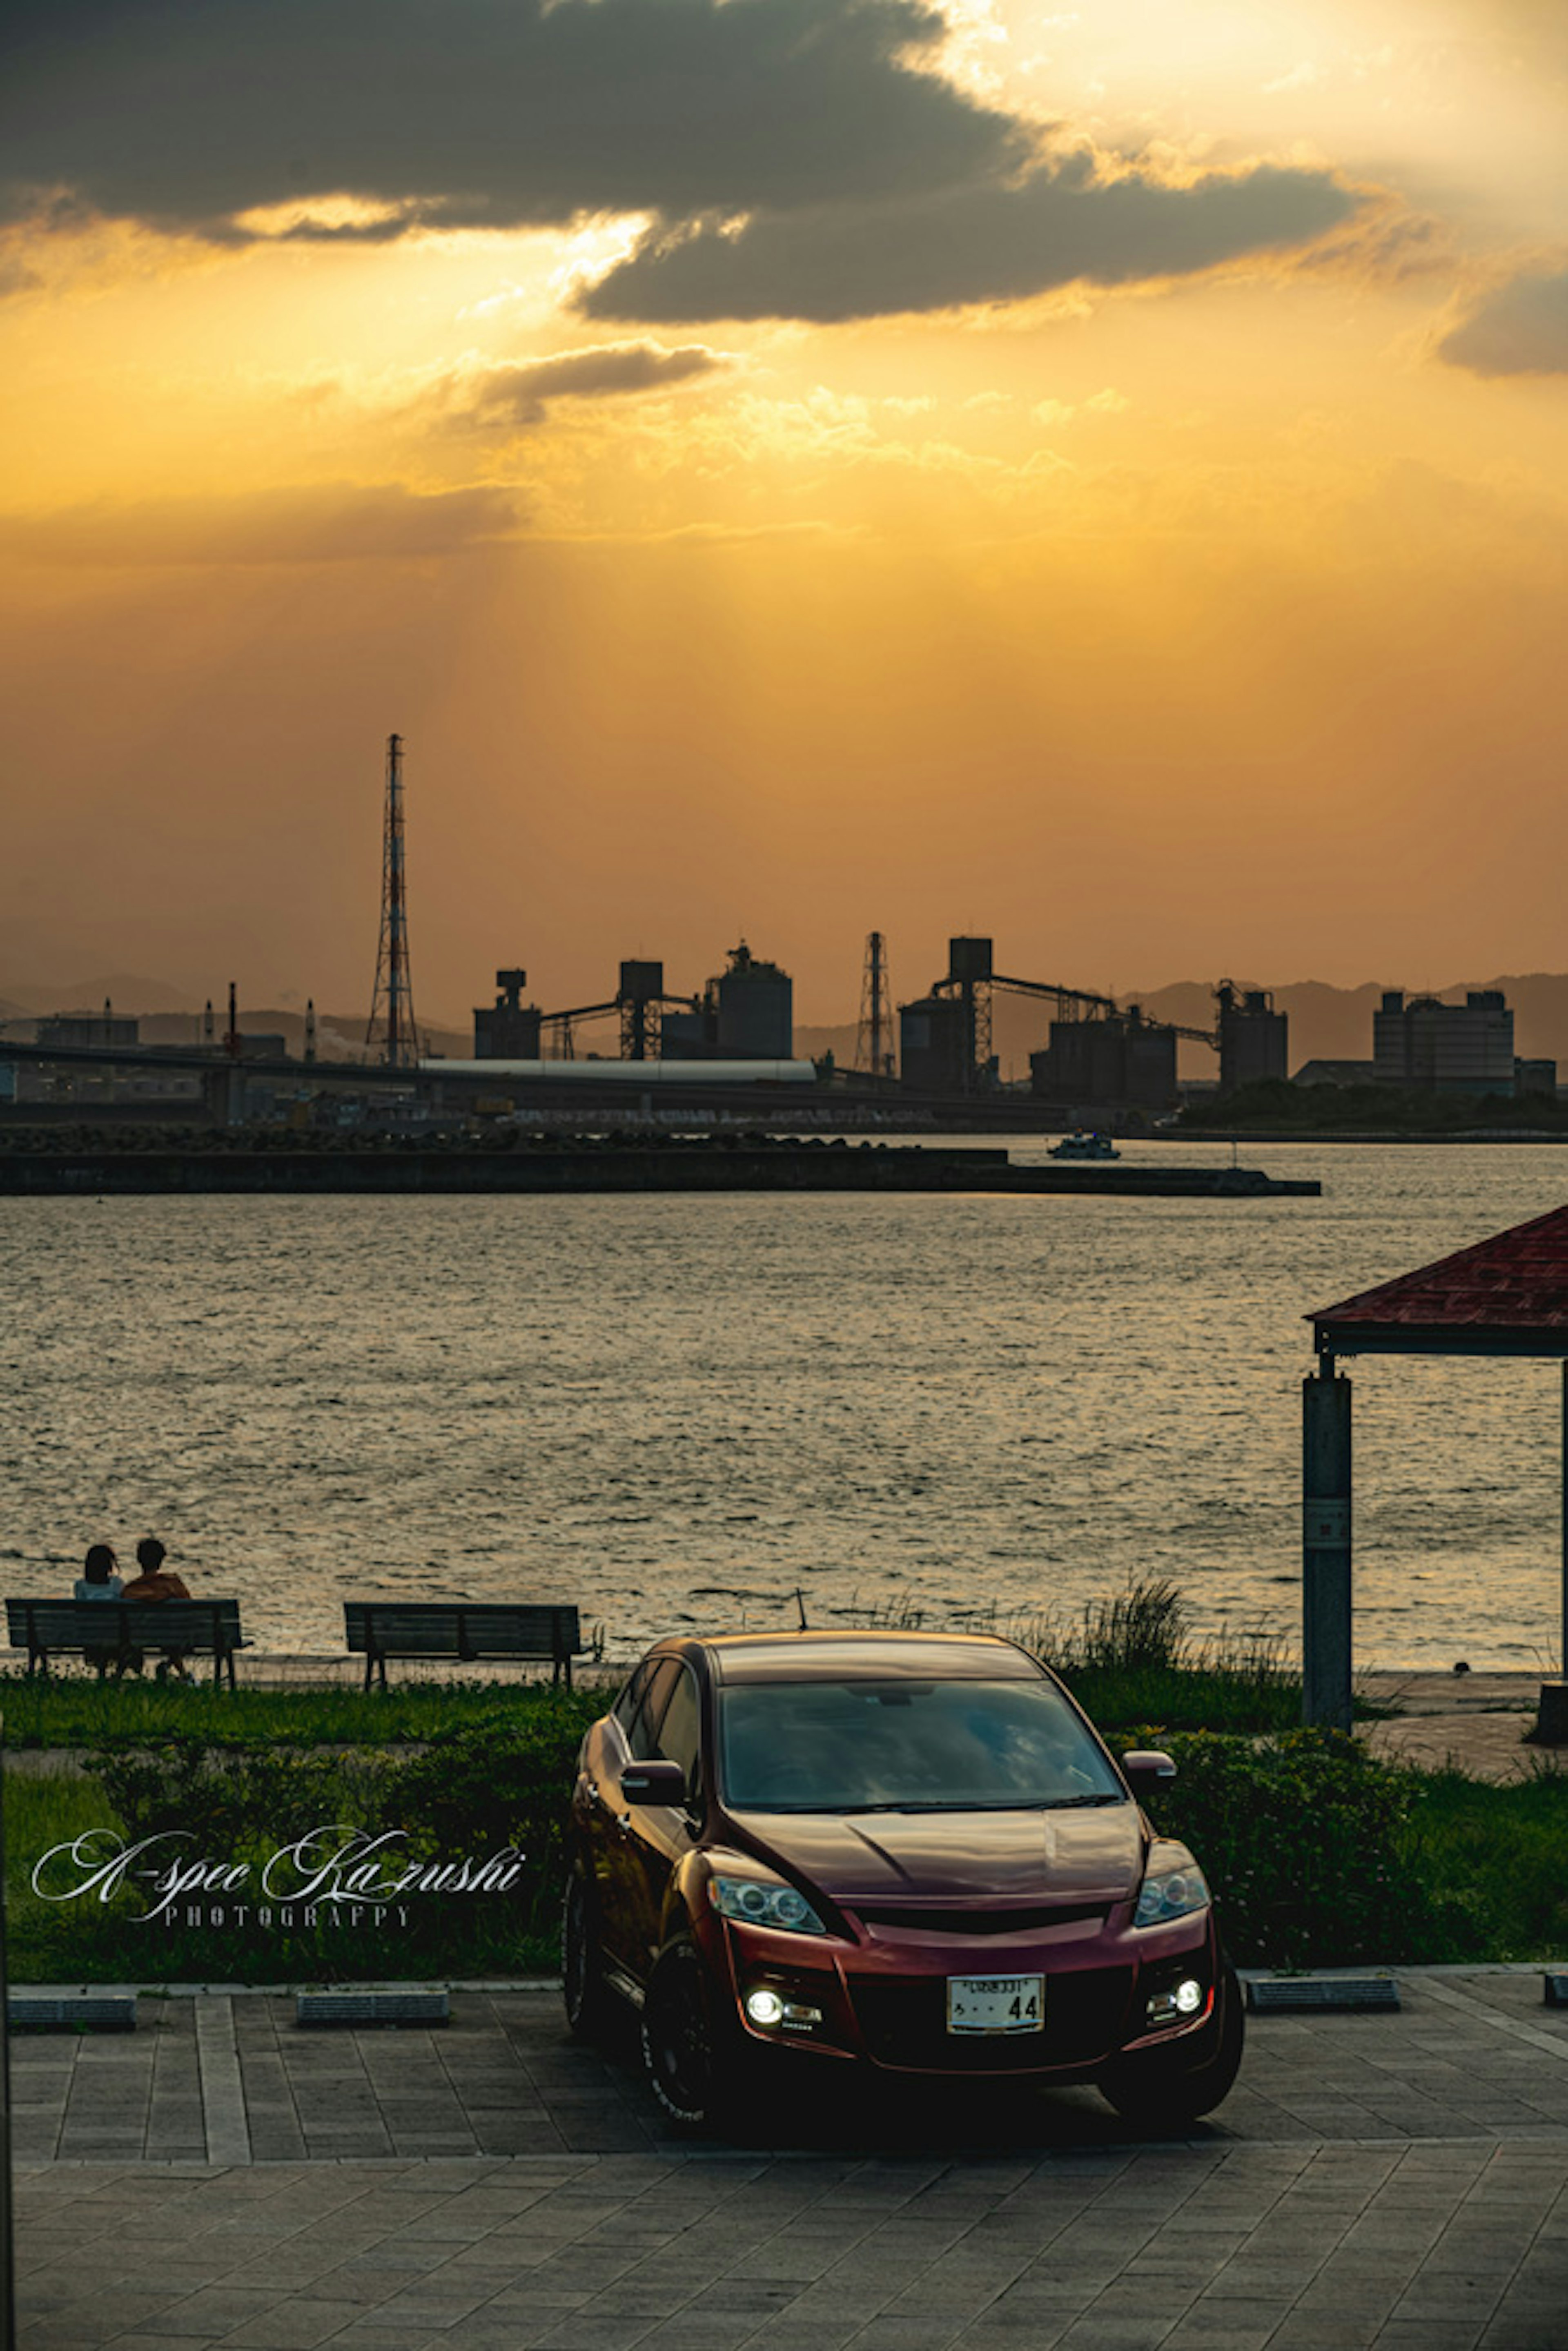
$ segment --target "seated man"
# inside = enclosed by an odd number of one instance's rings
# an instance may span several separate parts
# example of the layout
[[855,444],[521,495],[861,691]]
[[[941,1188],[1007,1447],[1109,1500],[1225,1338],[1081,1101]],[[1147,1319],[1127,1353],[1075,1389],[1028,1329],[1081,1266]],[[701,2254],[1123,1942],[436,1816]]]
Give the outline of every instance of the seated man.
[[[166,1548],[157,1538],[147,1537],[138,1542],[136,1557],[141,1573],[121,1589],[120,1598],[127,1603],[159,1603],[172,1599],[191,1599],[190,1592],[177,1573],[165,1570]],[[171,1671],[180,1679],[189,1678],[184,1665],[190,1650],[165,1649],[155,1677],[167,1680]]]

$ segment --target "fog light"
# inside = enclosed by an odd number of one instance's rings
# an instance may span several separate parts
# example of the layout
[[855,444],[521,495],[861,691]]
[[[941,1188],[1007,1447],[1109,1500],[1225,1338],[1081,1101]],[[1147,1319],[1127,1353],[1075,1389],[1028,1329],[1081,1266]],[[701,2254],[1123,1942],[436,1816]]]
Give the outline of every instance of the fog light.
[[747,1995],[745,2004],[747,2013],[751,2022],[761,2027],[775,2027],[783,2020],[786,2005],[777,1991],[765,1986],[752,1991]]
[[1154,1992],[1147,2001],[1146,2012],[1148,2024],[1154,2028],[1166,2027],[1197,2017],[1203,2010],[1207,1996],[1203,1980],[1188,1976]]

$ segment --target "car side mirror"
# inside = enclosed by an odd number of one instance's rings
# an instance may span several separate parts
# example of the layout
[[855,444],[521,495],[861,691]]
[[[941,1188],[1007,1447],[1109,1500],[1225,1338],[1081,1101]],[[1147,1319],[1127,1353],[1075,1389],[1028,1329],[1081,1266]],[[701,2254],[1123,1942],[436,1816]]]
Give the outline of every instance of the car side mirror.
[[629,1762],[621,1772],[621,1792],[626,1803],[683,1807],[687,1801],[687,1776],[684,1768],[674,1761],[660,1759]]
[[1134,1750],[1122,1756],[1122,1768],[1135,1795],[1142,1795],[1175,1779],[1178,1768],[1172,1758],[1162,1750]]

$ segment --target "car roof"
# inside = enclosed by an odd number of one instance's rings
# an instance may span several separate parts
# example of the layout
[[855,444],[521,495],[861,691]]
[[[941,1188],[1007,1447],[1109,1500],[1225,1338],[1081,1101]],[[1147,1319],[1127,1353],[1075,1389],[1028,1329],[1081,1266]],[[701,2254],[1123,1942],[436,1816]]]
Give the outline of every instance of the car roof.
[[860,1630],[721,1635],[700,1641],[715,1681],[725,1683],[797,1683],[864,1676],[920,1679],[1030,1679],[1045,1677],[1039,1663],[1013,1643],[994,1635]]

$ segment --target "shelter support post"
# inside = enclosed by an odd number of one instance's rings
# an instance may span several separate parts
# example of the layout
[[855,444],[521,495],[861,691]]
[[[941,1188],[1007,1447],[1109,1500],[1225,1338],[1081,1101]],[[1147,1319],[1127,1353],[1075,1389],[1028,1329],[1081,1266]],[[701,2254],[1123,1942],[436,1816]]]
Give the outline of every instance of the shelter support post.
[[1303,1719],[1306,1724],[1351,1730],[1352,1717],[1352,1383],[1337,1375],[1333,1356],[1323,1354],[1317,1372],[1303,1381]]

